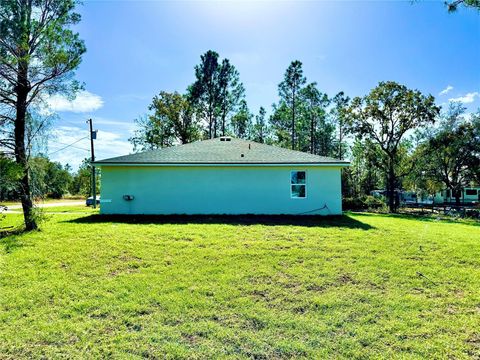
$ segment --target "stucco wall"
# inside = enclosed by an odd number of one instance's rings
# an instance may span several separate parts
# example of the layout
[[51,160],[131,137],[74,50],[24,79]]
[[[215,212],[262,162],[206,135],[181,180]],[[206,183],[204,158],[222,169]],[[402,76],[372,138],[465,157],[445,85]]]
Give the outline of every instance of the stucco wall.
[[[167,167],[137,166],[133,167],[115,166],[102,166],[101,214],[298,214],[302,213],[330,215],[341,214],[341,188],[340,167],[281,167],[227,166],[205,167]],[[291,170],[307,170],[306,198],[291,199],[290,188],[290,174]],[[135,200],[129,201],[123,200],[123,195],[133,195]],[[321,210],[315,210],[325,206],[329,207]]]

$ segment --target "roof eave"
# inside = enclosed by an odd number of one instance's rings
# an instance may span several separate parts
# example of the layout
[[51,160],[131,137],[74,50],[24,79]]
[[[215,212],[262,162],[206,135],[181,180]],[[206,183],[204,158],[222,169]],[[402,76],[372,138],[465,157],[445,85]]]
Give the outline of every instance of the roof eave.
[[182,162],[101,162],[94,162],[93,164],[98,167],[105,166],[155,166],[159,167],[168,166],[187,166],[185,167],[194,166],[299,166],[340,167],[346,167],[350,166],[350,162],[343,161],[339,162],[188,162],[190,163]]

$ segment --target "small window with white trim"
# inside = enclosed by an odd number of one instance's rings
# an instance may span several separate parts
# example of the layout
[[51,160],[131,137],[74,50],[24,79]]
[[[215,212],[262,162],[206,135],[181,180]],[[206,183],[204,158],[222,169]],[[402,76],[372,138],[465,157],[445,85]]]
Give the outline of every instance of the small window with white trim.
[[291,171],[291,198],[305,198],[306,196],[306,172],[304,171]]

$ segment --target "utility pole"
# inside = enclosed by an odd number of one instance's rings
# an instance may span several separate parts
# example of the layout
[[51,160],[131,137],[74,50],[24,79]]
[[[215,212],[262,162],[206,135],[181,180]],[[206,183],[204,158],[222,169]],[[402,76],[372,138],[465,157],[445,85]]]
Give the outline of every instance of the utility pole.
[[97,130],[93,131],[93,124],[92,119],[90,119],[86,121],[89,123],[90,136],[91,148],[91,164],[92,176],[91,174],[92,180],[92,190],[93,204],[93,208],[96,208],[96,178],[94,162],[95,161],[94,148],[94,141],[96,138]]

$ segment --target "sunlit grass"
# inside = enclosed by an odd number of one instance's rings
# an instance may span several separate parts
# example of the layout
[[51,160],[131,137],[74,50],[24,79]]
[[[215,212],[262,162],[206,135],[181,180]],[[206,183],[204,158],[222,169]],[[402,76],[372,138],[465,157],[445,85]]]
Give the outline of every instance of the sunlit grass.
[[[464,224],[407,217],[357,214],[342,218],[306,221],[259,219],[258,224],[251,220],[228,218],[100,218],[89,215],[52,214],[42,231],[0,238],[0,355],[7,357],[126,357],[241,358],[334,357],[463,358],[480,356],[480,229],[474,222]],[[6,221],[11,224],[21,222],[21,214],[10,214]]]

